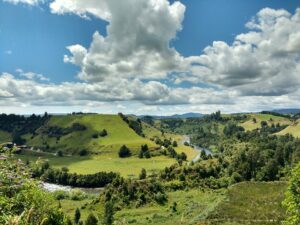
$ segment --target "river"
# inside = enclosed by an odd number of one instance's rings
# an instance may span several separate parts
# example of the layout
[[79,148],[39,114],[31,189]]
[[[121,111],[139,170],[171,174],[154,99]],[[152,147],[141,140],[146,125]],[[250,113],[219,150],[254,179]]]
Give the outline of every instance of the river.
[[199,147],[200,146],[191,145],[190,138],[191,137],[187,135],[183,135],[183,138],[181,142],[182,145],[186,142],[197,151],[200,153],[193,159],[191,160],[194,162],[198,161],[199,160],[201,156],[201,152],[203,151],[207,154],[205,155],[213,155],[213,154],[210,149]]
[[79,190],[87,194],[98,194],[105,188],[80,188],[68,186],[56,184],[44,182],[42,182],[41,185],[42,188],[47,191],[52,192],[59,191],[59,190],[63,191],[70,192],[73,190]]

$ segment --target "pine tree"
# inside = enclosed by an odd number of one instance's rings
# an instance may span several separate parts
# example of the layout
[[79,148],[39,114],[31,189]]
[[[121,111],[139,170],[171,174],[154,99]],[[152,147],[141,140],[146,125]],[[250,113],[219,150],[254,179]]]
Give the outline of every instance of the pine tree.
[[113,223],[114,210],[113,206],[114,207],[112,202],[110,201],[108,202],[106,202],[105,205],[104,220],[104,224],[107,225],[112,225]]
[[77,208],[76,207],[74,218],[75,224],[78,224],[81,216],[80,210]]

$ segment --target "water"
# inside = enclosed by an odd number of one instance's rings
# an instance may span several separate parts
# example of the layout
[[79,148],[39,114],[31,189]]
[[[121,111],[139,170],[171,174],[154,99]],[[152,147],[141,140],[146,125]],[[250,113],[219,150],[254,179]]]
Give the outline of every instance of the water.
[[189,143],[191,147],[192,147],[197,151],[199,151],[199,154],[191,161],[195,162],[198,161],[201,157],[201,153],[203,150],[206,154],[207,155],[212,155],[213,153],[208,149],[197,146],[191,145],[190,142],[190,136],[186,135],[184,135],[182,141],[181,141],[182,143],[180,144],[184,144],[184,142],[185,142]]
[[69,186],[62,185],[50,183],[45,182],[41,182],[41,187],[45,190],[51,192],[59,191],[59,190],[67,192],[71,192],[73,190],[79,190],[87,194],[99,194],[105,188],[77,188]]

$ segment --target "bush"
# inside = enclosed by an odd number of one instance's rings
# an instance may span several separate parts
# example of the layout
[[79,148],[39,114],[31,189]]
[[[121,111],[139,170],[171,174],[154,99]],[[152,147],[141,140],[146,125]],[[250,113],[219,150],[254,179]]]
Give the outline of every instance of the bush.
[[189,143],[188,142],[184,142],[185,147],[186,146],[189,146]]
[[88,153],[89,152],[85,149],[83,149],[79,151],[79,155],[82,156],[86,156]]
[[71,200],[78,201],[80,201],[86,199],[88,197],[87,194],[86,194],[83,192],[79,190],[72,190],[70,194],[70,196]]
[[96,139],[100,136],[96,133],[92,135],[92,138]]
[[57,151],[56,155],[59,157],[63,157],[63,153],[60,149],[59,151]]
[[104,137],[108,135],[107,131],[105,130],[107,129],[104,129],[98,134],[102,137]]
[[61,190],[56,190],[58,191],[53,192],[53,195],[56,200],[60,200],[67,199],[69,198],[69,194],[65,191]]
[[162,205],[166,203],[167,202],[167,198],[166,194],[159,192],[155,195],[155,200],[157,203]]
[[85,221],[85,225],[97,225],[98,221],[97,219],[93,214],[92,212],[87,218],[86,223]]
[[131,156],[131,152],[130,149],[129,149],[124,145],[120,148],[119,153],[119,157],[121,158],[130,157]]
[[139,176],[139,179],[143,180],[141,179],[146,179],[147,175],[146,171],[143,167]]

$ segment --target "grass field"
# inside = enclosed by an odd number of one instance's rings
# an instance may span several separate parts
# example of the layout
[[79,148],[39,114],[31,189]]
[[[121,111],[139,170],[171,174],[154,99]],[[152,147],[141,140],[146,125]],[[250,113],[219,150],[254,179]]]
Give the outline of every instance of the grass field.
[[102,171],[110,172],[111,171],[120,173],[123,177],[137,177],[143,167],[150,175],[152,172],[156,172],[177,162],[173,159],[165,156],[161,156],[153,157],[149,159],[142,159],[135,157],[124,158],[120,158],[115,155],[111,154],[99,155],[85,156],[87,157],[73,156],[59,157],[49,154],[42,153],[36,154],[31,154],[27,153],[22,155],[16,155],[16,157],[20,158],[25,161],[28,160],[33,162],[40,158],[48,159],[50,164],[51,165],[56,168],[60,168],[64,166],[68,167],[70,172],[75,172],[81,174],[90,174]]
[[[209,190],[205,191],[193,189],[194,190],[184,191],[168,192],[168,203],[165,205],[150,204],[140,208],[125,208],[120,211],[117,211],[114,217],[116,221],[123,222],[122,224],[145,225],[151,224],[162,225],[180,225],[195,224],[207,217],[209,213],[213,211],[220,201],[221,202],[224,198],[224,190],[216,191],[211,191]],[[79,201],[62,200],[61,203],[63,210],[73,219],[75,209],[79,208],[89,202],[87,200]],[[91,206],[81,210],[83,221],[88,214],[88,211],[94,211],[95,216],[103,213],[103,205],[99,205]],[[173,211],[171,208],[175,201],[177,204],[177,210]]]
[[281,131],[276,134],[280,135],[291,134],[296,137],[300,137],[300,120],[297,120],[296,122],[288,126],[288,127]]
[[[179,191],[173,192],[168,193],[169,199],[167,205],[163,206],[148,206],[136,209],[125,209],[117,212],[116,216],[116,220],[122,220],[122,218],[126,218],[126,221],[131,224],[138,225],[145,225],[149,224],[164,225],[195,224],[199,221],[203,220],[218,204],[224,197],[224,191],[203,191],[198,189],[198,190]],[[175,201],[177,204],[177,212],[172,212],[171,207]]]
[[284,218],[285,214],[284,210],[281,206],[281,202],[283,201],[285,192],[287,185],[285,182],[244,182],[231,186],[228,191],[226,200],[221,203],[209,217],[209,221],[213,224],[242,225],[251,224],[255,225],[260,224],[260,225],[269,224],[279,225]]
[[[247,115],[249,118],[250,119],[245,122],[240,124],[241,126],[245,128],[245,130],[253,130],[259,128],[261,128],[261,121],[265,121],[270,125],[279,123],[281,125],[290,125],[292,122],[288,119],[283,117],[271,115],[269,114],[247,114]],[[256,120],[256,123],[253,122],[253,118],[257,119]]]
[[[124,222],[121,224],[146,225],[150,224],[161,225],[240,225],[265,225],[270,224],[275,225],[279,225],[286,215],[281,205],[287,185],[285,182],[244,182],[232,186],[228,189],[214,190],[206,190],[194,189],[183,191],[168,192],[168,203],[165,205],[150,204],[140,208],[125,208],[115,213],[115,220]],[[88,200],[79,201],[63,200],[61,202],[64,211],[72,217],[76,208],[80,208],[83,205],[87,205],[80,211],[85,219],[89,211],[94,211],[94,214],[100,215],[100,220],[103,212],[103,205],[99,204],[95,205],[88,204]],[[176,212],[171,208],[175,201],[177,203]]]
[[[27,138],[27,144],[30,146],[44,147],[49,144],[49,150],[63,150],[67,152],[72,152],[84,149],[94,152],[114,152],[118,151],[121,145],[125,144],[134,151],[138,150],[142,144],[146,144],[151,148],[157,147],[153,142],[136,134],[118,115],[102,115],[92,114],[88,115],[83,115],[52,116],[46,126],[51,127],[55,126],[63,128],[71,127],[73,123],[79,123],[87,127],[87,129],[83,131],[76,131],[63,136],[58,140],[55,138],[51,138],[38,131],[38,135],[32,138],[28,135],[24,137]],[[103,129],[107,130],[108,134],[106,137],[92,138],[93,134],[98,133]]]

